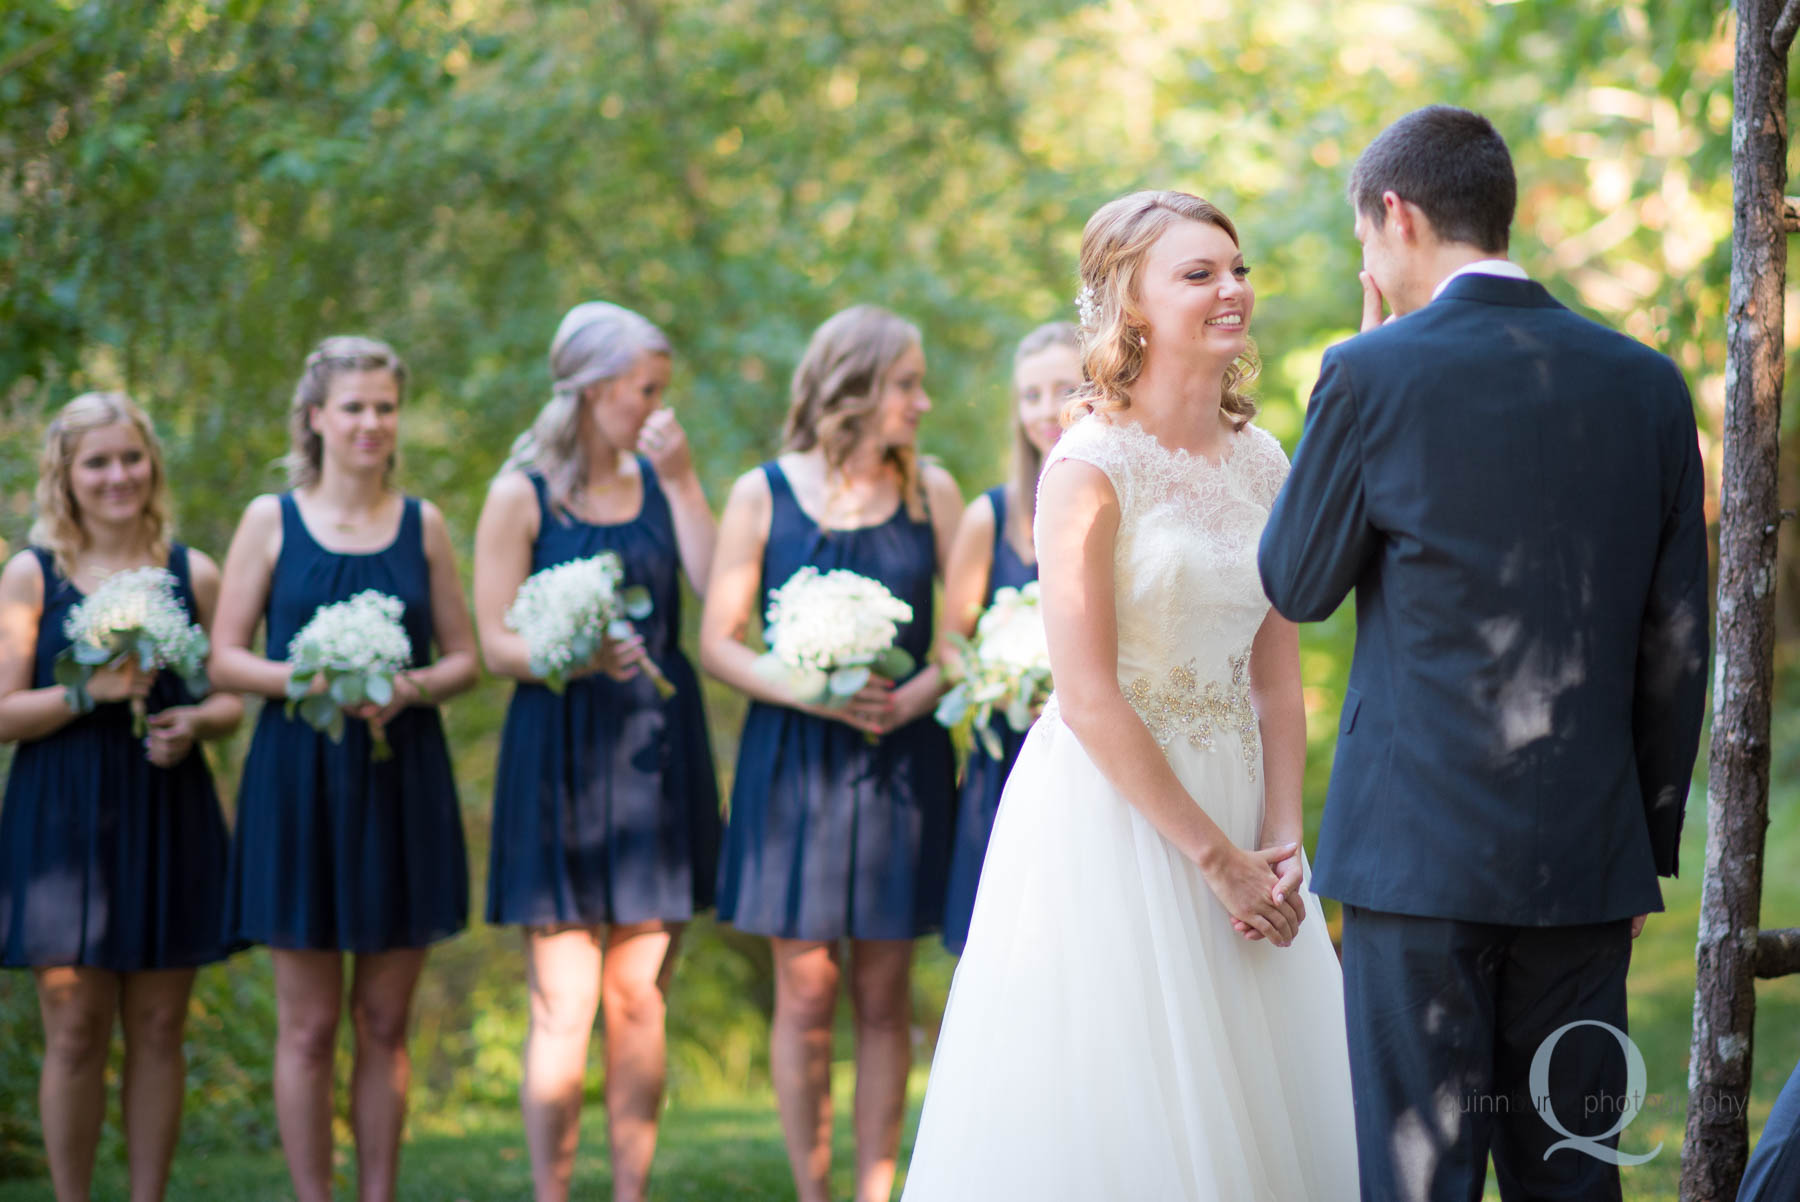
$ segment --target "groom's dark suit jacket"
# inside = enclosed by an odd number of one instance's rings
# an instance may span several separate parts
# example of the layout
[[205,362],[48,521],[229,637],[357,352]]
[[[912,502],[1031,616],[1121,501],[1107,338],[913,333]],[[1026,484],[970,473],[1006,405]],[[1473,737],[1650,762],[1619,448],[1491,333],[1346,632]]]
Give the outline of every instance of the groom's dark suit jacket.
[[1709,644],[1703,481],[1691,400],[1671,360],[1570,312],[1533,281],[1464,274],[1426,307],[1327,351],[1292,468],[1260,542],[1261,579],[1275,608],[1294,621],[1322,621],[1355,589],[1357,637],[1313,881],[1317,893],[1377,911],[1521,926],[1597,923],[1662,909],[1656,876],[1672,875],[1701,722]]

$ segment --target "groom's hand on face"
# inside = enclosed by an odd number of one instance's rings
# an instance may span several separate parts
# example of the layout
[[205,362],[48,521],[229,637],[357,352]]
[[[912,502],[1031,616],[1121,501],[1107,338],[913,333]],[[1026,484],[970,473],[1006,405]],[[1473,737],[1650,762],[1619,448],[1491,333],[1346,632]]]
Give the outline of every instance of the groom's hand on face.
[[1383,302],[1384,298],[1372,276],[1367,270],[1359,271],[1359,279],[1362,285],[1363,303],[1361,331],[1366,332],[1376,328],[1392,317],[1384,317]]

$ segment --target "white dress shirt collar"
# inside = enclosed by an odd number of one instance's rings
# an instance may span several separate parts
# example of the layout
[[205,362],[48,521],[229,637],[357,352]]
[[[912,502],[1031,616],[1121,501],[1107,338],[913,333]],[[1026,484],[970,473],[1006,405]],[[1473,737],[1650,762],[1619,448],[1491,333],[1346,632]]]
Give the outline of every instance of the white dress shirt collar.
[[1433,293],[1432,300],[1437,299],[1452,280],[1463,275],[1478,274],[1523,280],[1529,279],[1528,273],[1518,264],[1506,259],[1492,258],[1477,260],[1463,265],[1448,275],[1438,284]]

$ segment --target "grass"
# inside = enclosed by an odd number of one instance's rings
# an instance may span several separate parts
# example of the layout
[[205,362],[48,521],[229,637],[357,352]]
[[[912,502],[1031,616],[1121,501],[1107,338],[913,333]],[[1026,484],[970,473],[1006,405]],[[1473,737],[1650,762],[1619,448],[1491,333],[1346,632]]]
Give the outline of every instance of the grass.
[[[1630,980],[1632,1035],[1644,1054],[1649,1076],[1646,1104],[1620,1141],[1628,1154],[1663,1149],[1649,1164],[1622,1169],[1628,1202],[1676,1202],[1684,1121],[1701,867],[1704,861],[1705,813],[1698,807],[1691,816],[1683,848],[1684,878],[1664,884],[1668,913],[1654,917],[1636,946]],[[500,1080],[500,1066],[512,1066],[517,1033],[508,1023],[497,1037],[472,1037],[493,1047],[471,1057],[467,1075],[452,1088],[434,1090],[418,1084],[403,1165],[400,1197],[420,1202],[496,1202],[530,1197],[529,1173],[518,1116]],[[665,1117],[653,1192],[657,1199],[784,1199],[793,1197],[779,1126],[761,1066],[739,1074],[713,1076],[704,1087],[676,1088]],[[290,1197],[281,1155],[267,1134],[238,1144],[214,1138],[197,1147],[191,1137],[177,1158],[169,1197],[187,1202],[259,1202]],[[1749,1131],[1754,1141],[1781,1086],[1800,1057],[1800,977],[1760,984]],[[1800,801],[1790,795],[1776,801],[1769,835],[1763,910],[1765,926],[1800,925]],[[595,1101],[586,1108],[574,1196],[605,1197],[610,1189],[604,1149],[604,1111]],[[836,1194],[849,1196],[853,1158],[849,1127],[851,1068],[846,1060],[834,1072]],[[449,946],[438,973],[457,979],[460,959],[486,961],[508,954],[508,945],[478,931]],[[97,1173],[96,1198],[125,1196],[122,1146],[109,1135]],[[0,1181],[0,1202],[38,1202],[49,1197],[48,1182],[38,1177]],[[270,1132],[273,1123],[266,1091],[234,1093],[253,1112],[237,1116],[246,1131]],[[942,952],[927,947],[921,954],[922,995],[940,997],[946,965]],[[913,1076],[901,1161],[906,1161],[927,1074],[924,1051]],[[350,1197],[348,1133],[340,1131],[340,1197]],[[16,1053],[39,1038],[36,1030],[9,1029],[1,1038]],[[477,999],[476,1016],[517,1000],[510,990]],[[0,1099],[0,1110],[31,1108],[29,1097]],[[24,974],[7,974],[6,986],[30,988]],[[16,1072],[5,1077],[9,1093],[25,1084]],[[598,1065],[590,1073],[590,1098],[598,1097]],[[851,1047],[841,1031],[838,1052],[847,1056]],[[189,1131],[204,1124],[190,1110]],[[11,1027],[26,1026],[16,1008]],[[683,1005],[679,977],[674,1005]]]

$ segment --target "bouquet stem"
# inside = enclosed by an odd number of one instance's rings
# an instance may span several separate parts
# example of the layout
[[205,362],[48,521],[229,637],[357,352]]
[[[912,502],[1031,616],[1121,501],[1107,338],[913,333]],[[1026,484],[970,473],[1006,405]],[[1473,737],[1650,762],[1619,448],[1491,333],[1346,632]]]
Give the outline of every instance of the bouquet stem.
[[372,747],[371,757],[374,762],[386,762],[392,760],[394,755],[391,745],[385,733],[385,724],[371,719],[368,723]]
[[132,729],[134,737],[141,738],[145,737],[147,733],[147,703],[145,698],[135,697],[130,700],[130,706],[132,714]]
[[659,699],[665,701],[675,696],[676,688],[649,656],[645,654],[639,663],[654,687]]

